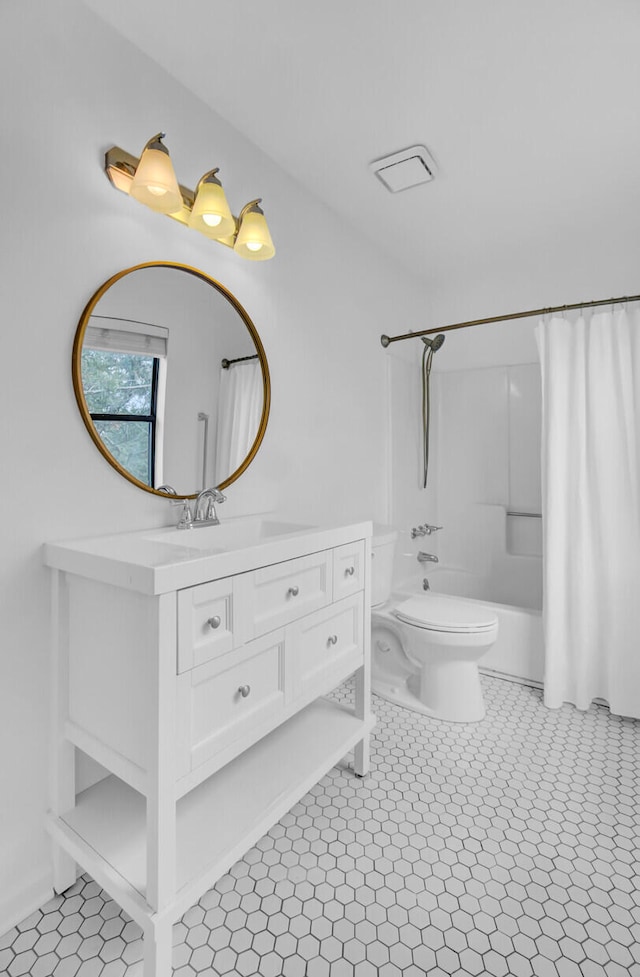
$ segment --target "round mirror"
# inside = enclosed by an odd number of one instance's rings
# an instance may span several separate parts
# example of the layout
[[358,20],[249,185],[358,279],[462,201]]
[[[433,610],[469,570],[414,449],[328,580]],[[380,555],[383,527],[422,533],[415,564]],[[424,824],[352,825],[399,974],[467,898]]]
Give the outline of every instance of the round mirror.
[[264,348],[248,313],[225,287],[194,267],[167,262],[153,262],[128,268],[109,279],[95,292],[82,314],[75,336],[72,364],[74,390],[85,425],[97,447],[112,466],[126,478],[147,492],[192,497],[205,487],[225,487],[237,479],[252,461],[265,434],[270,404],[270,378]]

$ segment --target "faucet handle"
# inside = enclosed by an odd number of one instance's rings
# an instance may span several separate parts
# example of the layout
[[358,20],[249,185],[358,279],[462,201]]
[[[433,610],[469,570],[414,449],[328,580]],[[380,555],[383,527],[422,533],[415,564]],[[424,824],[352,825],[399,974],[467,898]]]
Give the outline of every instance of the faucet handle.
[[178,503],[174,502],[170,503],[173,505],[178,504],[182,504],[184,507],[177,525],[178,529],[193,529],[193,518],[190,505],[188,499],[183,499]]
[[427,524],[423,525],[425,526],[420,527],[426,535],[430,535],[442,529],[442,526],[438,526]]

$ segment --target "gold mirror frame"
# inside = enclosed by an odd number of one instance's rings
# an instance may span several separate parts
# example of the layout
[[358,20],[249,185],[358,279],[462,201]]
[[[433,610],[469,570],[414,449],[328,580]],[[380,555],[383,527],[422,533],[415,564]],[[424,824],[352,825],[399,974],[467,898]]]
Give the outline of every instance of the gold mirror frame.
[[139,264],[118,272],[100,286],[84,308],[75,335],[72,354],[72,375],[74,392],[83,421],[96,447],[114,469],[131,483],[151,494],[163,498],[196,498],[198,493],[170,495],[151,487],[138,479],[120,464],[106,448],[95,428],[84,394],[82,382],[81,356],[85,333],[91,316],[98,302],[108,289],[123,277],[145,268],[168,268],[186,272],[212,286],[232,305],[246,326],[254,343],[261,367],[263,383],[263,409],[257,434],[248,454],[241,465],[228,477],[216,487],[223,489],[238,479],[251,463],[261,444],[266,430],[270,409],[271,391],[270,376],[265,351],[255,326],[245,309],[228,289],[205,273],[191,266],[174,262],[154,261]]

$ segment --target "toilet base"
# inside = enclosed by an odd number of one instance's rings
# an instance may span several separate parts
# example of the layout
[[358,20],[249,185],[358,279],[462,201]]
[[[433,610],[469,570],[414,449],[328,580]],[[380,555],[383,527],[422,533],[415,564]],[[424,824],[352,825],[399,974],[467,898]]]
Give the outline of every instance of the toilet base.
[[449,663],[446,669],[440,669],[432,664],[399,681],[386,676],[374,676],[372,680],[372,691],[387,700],[438,720],[460,723],[478,722],[484,719],[486,713],[481,688],[478,668],[475,662],[460,662],[455,664]]

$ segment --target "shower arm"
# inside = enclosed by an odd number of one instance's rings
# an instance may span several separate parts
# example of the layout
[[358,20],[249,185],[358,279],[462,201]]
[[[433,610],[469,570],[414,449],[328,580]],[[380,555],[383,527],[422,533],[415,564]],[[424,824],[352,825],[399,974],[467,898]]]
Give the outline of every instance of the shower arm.
[[391,337],[383,334],[380,338],[381,345],[386,348],[392,343],[408,339],[420,338],[432,334],[514,319],[540,316],[560,312],[612,305],[630,303],[640,301],[640,295],[613,298],[570,304],[496,316],[466,321],[435,328],[431,328],[415,332],[411,332]]

